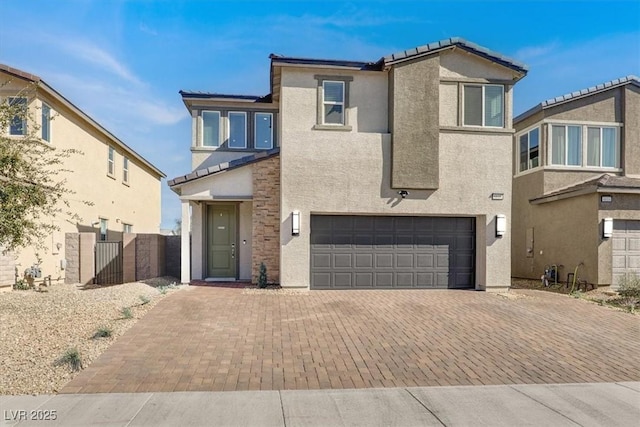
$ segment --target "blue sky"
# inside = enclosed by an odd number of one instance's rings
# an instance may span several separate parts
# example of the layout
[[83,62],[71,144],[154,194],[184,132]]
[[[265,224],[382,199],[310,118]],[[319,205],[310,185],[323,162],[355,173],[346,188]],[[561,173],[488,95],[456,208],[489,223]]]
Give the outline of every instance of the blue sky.
[[[184,89],[226,93],[263,95],[269,92],[269,54],[334,59],[376,60],[385,55],[456,35],[524,62],[531,68],[527,77],[515,86],[515,115],[546,99],[626,75],[640,73],[640,1],[523,1],[463,2],[447,1],[360,1],[342,2],[270,1],[251,2],[247,1],[55,0],[1,0],[0,5],[0,62],[38,75],[168,175],[168,179],[190,172],[190,119],[177,91]],[[179,201],[163,182],[163,228],[171,228],[180,216]]]

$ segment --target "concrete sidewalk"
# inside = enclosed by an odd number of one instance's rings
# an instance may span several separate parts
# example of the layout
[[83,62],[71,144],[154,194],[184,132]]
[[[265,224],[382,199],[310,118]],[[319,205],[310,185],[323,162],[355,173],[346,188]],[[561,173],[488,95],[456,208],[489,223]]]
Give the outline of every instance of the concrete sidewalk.
[[[132,393],[23,396],[0,396],[1,425],[37,426],[52,425],[77,426],[105,425],[112,426],[302,426],[470,426],[512,426],[517,425],[566,426],[638,426],[640,418],[640,382],[617,383],[425,387],[374,389],[254,391],[221,392]],[[37,420],[49,417],[56,421]]]

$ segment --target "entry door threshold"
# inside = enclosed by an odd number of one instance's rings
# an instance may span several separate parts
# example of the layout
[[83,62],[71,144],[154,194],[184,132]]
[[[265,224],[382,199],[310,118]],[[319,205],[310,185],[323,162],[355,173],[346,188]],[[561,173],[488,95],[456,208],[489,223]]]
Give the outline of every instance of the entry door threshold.
[[213,278],[205,278],[205,281],[208,282],[235,282],[236,280],[236,278],[232,277],[224,278],[226,277],[217,277]]

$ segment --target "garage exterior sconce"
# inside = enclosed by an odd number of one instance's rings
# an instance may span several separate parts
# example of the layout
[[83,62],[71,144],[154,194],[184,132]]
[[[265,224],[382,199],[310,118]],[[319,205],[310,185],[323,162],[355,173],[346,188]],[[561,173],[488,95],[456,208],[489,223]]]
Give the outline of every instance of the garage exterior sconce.
[[292,213],[292,235],[296,236],[300,234],[300,212],[296,210],[295,209]]
[[505,235],[507,227],[506,216],[503,214],[497,214],[495,220],[496,228],[495,233],[496,237],[501,237]]
[[604,218],[603,221],[603,238],[611,238],[613,235],[613,218]]

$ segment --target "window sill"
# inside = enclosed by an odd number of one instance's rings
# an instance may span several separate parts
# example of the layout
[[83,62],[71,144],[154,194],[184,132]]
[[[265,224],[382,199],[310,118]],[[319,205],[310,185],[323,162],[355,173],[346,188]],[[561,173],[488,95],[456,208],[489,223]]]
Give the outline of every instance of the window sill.
[[515,129],[505,128],[483,127],[468,126],[440,126],[440,131],[449,132],[477,133],[510,134],[515,134]]
[[352,130],[352,126],[348,125],[333,125],[317,124],[313,126],[313,130],[323,130],[336,131],[351,132]]
[[192,152],[205,152],[209,153],[220,152],[247,152],[249,153],[265,151],[273,149],[275,147],[269,148],[256,148],[252,147],[250,148],[239,148],[217,147],[209,147],[198,146],[194,147],[190,147]]
[[107,175],[106,173],[107,177],[112,178],[110,179],[116,180],[116,179],[115,175],[107,173]]
[[130,187],[130,183],[128,182],[124,182],[123,180],[122,184],[128,187]]
[[624,170],[621,168],[602,167],[588,166],[577,166],[555,165],[548,165],[543,169],[553,171],[561,171],[584,172],[614,172],[618,173]]

